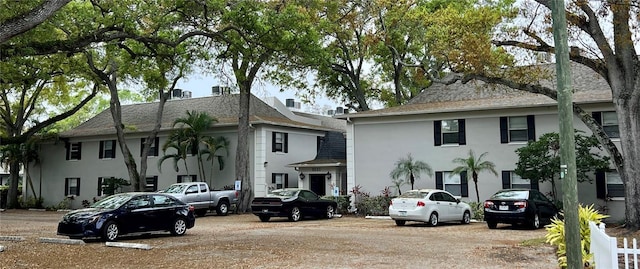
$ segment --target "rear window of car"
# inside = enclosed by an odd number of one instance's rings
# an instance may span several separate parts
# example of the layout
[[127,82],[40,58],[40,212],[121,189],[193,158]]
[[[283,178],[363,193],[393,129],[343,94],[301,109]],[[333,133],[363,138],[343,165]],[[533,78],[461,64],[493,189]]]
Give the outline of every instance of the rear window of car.
[[408,191],[399,196],[399,198],[424,198],[430,193],[428,192],[412,191]]
[[516,190],[512,191],[502,191],[497,193],[493,195],[490,199],[513,199],[511,200],[518,199],[528,199],[529,195],[529,191],[523,190]]

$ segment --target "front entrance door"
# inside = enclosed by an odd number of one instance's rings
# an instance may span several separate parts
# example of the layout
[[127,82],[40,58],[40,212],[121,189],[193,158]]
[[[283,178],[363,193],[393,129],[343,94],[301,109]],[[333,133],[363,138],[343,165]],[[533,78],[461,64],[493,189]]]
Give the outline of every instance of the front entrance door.
[[325,196],[326,194],[325,174],[311,174],[310,177],[310,190],[319,195],[320,196]]

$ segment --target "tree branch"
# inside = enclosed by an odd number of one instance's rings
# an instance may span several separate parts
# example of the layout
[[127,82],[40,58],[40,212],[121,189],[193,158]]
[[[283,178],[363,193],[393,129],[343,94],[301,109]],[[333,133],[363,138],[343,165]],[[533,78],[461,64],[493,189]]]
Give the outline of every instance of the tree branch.
[[69,0],[47,0],[37,7],[24,14],[13,18],[0,25],[0,44],[35,27],[43,22],[50,17],[61,8],[71,1]]

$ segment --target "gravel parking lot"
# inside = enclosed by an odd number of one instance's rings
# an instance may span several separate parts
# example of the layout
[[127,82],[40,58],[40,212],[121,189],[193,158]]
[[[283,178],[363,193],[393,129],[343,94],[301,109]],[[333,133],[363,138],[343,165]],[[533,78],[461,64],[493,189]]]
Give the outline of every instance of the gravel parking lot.
[[347,216],[330,220],[305,220],[295,223],[276,218],[267,223],[260,222],[257,217],[247,214],[223,216],[210,215],[196,219],[196,226],[181,237],[173,237],[166,234],[158,234],[123,238],[120,242],[149,244],[153,249],[148,250],[108,247],[102,242],[92,240],[83,245],[72,245],[40,243],[39,238],[65,238],[56,235],[57,223],[64,213],[20,210],[8,210],[0,213],[0,236],[23,236],[25,241],[0,241],[5,250],[0,253],[0,268],[235,268],[469,268],[557,268],[553,249],[547,245],[536,244],[532,246],[520,244],[525,240],[543,238],[545,233],[544,229],[534,231],[501,225],[496,230],[489,230],[484,223],[473,223],[469,225],[452,224],[435,227],[409,223],[404,227],[397,227],[392,220],[359,218]]

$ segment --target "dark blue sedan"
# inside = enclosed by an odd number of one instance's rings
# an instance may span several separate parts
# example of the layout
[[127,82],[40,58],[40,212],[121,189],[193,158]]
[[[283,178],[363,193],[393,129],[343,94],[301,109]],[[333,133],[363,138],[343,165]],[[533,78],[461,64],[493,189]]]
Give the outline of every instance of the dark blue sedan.
[[168,231],[173,235],[184,235],[187,229],[194,227],[195,221],[194,208],[169,195],[158,193],[147,193],[135,192],[116,194],[105,198],[95,203],[91,207],[72,211],[64,215],[58,225],[57,234],[76,239],[92,237],[97,237],[107,241],[115,241],[120,235],[158,231]]

